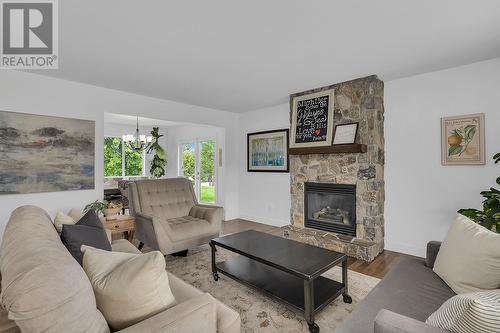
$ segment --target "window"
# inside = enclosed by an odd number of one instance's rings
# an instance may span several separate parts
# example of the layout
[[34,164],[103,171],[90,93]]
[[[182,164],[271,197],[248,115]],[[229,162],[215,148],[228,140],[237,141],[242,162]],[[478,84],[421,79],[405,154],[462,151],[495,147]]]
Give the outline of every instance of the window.
[[106,137],[104,141],[104,177],[117,177],[123,175],[122,166],[122,139],[115,137]]
[[107,177],[140,176],[145,176],[145,162],[146,160],[145,151],[134,151],[126,144],[124,144],[124,140],[119,137],[105,137],[104,142],[104,176]]

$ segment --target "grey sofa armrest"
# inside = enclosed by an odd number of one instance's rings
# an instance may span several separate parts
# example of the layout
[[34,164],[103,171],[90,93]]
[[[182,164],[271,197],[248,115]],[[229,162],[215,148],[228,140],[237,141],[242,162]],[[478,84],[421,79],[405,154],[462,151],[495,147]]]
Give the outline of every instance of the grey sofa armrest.
[[426,266],[432,269],[441,245],[441,242],[437,241],[429,241],[427,245],[426,258],[425,262]]
[[184,332],[194,333],[203,332],[208,332],[217,333],[216,301],[210,294],[206,293],[190,299],[182,303],[178,304],[143,321],[117,332],[118,333],[134,333],[138,332],[151,333],[163,332],[167,333]]
[[425,323],[393,312],[385,309],[381,309],[378,313],[375,319],[374,324],[374,333],[450,333],[443,330],[429,325]]

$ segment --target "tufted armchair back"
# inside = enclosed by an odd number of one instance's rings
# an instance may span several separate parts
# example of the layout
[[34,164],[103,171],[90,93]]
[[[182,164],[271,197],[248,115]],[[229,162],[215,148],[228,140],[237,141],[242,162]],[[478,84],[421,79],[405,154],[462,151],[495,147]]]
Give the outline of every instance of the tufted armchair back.
[[168,178],[166,179],[140,180],[133,182],[129,185],[131,197],[131,214],[140,213],[152,216],[156,216],[168,219],[187,216],[193,206],[197,205],[197,201],[191,181],[186,178]]

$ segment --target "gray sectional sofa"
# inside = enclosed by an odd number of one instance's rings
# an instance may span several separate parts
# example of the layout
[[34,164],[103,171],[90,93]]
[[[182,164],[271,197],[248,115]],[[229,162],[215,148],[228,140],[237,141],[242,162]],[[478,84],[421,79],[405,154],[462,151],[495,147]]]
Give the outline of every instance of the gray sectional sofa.
[[[89,332],[109,333],[110,329],[103,316],[97,308],[94,293],[91,285],[83,269],[71,255],[61,241],[49,215],[43,209],[33,206],[22,206],[13,212],[3,235],[0,258],[1,285],[0,332],[43,332],[50,333]],[[240,317],[238,313],[207,294],[188,284],[171,273],[168,273],[170,287],[176,299],[176,305],[118,332],[136,333],[149,332],[179,332],[179,326],[185,332],[240,333]],[[134,253],[140,253],[131,243],[124,239],[112,241],[112,251]]]
[[403,258],[355,308],[352,313],[334,332],[339,333],[444,333],[447,332],[425,324],[425,320],[447,300],[456,294],[433,272],[432,268],[441,244],[440,242],[429,242],[427,246],[427,254],[426,259],[410,258]]

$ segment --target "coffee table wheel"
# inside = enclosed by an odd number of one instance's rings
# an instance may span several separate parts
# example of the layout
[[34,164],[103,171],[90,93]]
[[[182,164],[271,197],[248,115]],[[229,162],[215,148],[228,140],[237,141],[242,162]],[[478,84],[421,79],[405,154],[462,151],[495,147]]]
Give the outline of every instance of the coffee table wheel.
[[320,331],[320,330],[319,326],[315,323],[308,323],[309,329],[310,332],[313,333],[319,333]]
[[343,294],[343,299],[344,303],[352,304],[350,303],[352,303],[352,299],[351,296],[350,296],[346,294],[344,296]]
[[217,272],[213,272],[213,275],[214,281],[218,281],[219,280],[219,276]]

